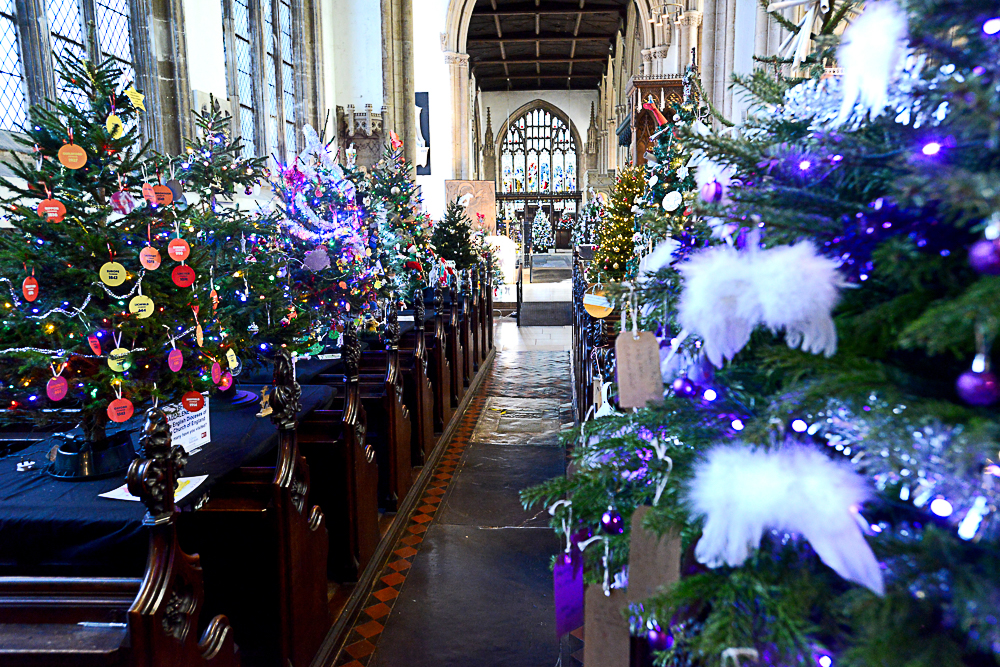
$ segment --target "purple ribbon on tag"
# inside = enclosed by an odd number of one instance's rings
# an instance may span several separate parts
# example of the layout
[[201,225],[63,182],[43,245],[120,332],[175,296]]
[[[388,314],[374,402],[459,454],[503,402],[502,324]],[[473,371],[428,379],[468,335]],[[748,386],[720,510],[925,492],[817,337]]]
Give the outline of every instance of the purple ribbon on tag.
[[554,595],[557,637],[560,637],[584,625],[584,590],[582,554],[575,546],[570,553],[560,553],[557,557],[554,569]]

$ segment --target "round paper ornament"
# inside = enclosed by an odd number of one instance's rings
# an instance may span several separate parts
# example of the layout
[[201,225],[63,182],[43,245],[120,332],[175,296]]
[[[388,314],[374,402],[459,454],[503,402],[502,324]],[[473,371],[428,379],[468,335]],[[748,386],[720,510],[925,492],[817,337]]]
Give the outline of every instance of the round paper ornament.
[[612,313],[614,308],[614,303],[607,298],[604,290],[600,288],[597,284],[593,284],[588,289],[583,298],[584,309],[593,317],[599,319],[603,319]]
[[145,200],[151,204],[156,203],[156,194],[153,188],[153,185],[149,183],[142,184],[142,195]]
[[154,313],[154,303],[151,297],[144,295],[136,295],[129,301],[129,311],[139,319],[145,319]]
[[173,195],[170,189],[164,185],[157,185],[153,187],[153,189],[156,199],[156,204],[162,206],[171,204],[173,200]]
[[39,292],[39,285],[36,279],[32,276],[29,276],[24,279],[22,286],[22,292],[24,297],[27,301],[32,302],[38,298]]
[[95,355],[101,355],[101,347],[99,338],[94,334],[90,334],[87,339],[89,345],[91,349]]
[[60,401],[67,395],[69,386],[67,379],[61,376],[52,377],[47,383],[46,388],[46,393],[49,399],[53,401]]
[[233,384],[233,376],[228,370],[222,374],[219,384],[220,391],[225,391],[229,389]]
[[118,213],[123,215],[127,215],[137,208],[138,204],[129,192],[124,191],[120,191],[113,194],[111,198],[111,205],[113,210]]
[[100,270],[100,278],[106,284],[113,287],[118,286],[125,282],[126,276],[126,269],[118,262],[111,261],[104,264]]
[[210,292],[210,299],[212,303],[213,313],[217,308],[219,303],[219,299],[217,291],[213,288]]
[[221,379],[222,373],[221,365],[217,362],[213,362],[211,369],[211,376],[212,380],[215,384],[219,384]]
[[196,277],[194,269],[187,265],[178,265],[172,272],[172,279],[174,283],[180,287],[190,287],[195,281]]
[[161,255],[157,249],[151,246],[146,246],[141,250],[139,255],[142,266],[149,270],[156,270],[161,264]]
[[204,343],[204,339],[202,327],[199,322],[196,326],[195,334],[196,342],[199,347],[203,347]]
[[114,348],[109,354],[108,359],[108,364],[111,369],[116,372],[123,372],[127,370],[131,367],[131,351],[125,348]]
[[168,367],[171,371],[176,372],[182,368],[184,359],[182,350],[174,348],[167,354],[167,361]]
[[167,248],[168,256],[175,261],[183,261],[187,259],[190,253],[190,246],[186,240],[179,238],[175,238],[170,241]]
[[662,206],[665,211],[671,212],[677,210],[683,202],[682,194],[678,191],[673,191],[666,194],[662,201]]
[[113,113],[107,119],[105,127],[113,139],[119,139],[124,133],[124,126],[122,120],[118,115]]
[[171,191],[172,197],[174,201],[178,200],[184,196],[183,187],[179,180],[174,179],[166,181],[166,187]]
[[131,418],[134,412],[134,406],[130,400],[125,398],[120,398],[111,402],[108,407],[107,412],[110,419],[115,422],[120,423],[124,422]]
[[71,143],[62,146],[58,152],[58,158],[61,164],[70,169],[76,170],[84,166],[87,161],[87,155],[85,150],[79,146]]
[[49,222],[57,223],[62,222],[66,214],[66,209],[64,204],[54,199],[48,198],[40,202],[36,210],[40,216],[44,218]]
[[203,395],[196,391],[189,391],[182,396],[181,402],[184,409],[190,412],[198,412],[204,407],[205,399]]

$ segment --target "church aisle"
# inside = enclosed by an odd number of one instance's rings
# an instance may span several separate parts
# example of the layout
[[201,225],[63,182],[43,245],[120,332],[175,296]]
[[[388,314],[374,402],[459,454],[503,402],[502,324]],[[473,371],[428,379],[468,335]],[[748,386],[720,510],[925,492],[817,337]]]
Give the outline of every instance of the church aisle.
[[569,353],[544,344],[565,333],[553,327],[546,333],[529,329],[502,331],[514,325],[503,324],[497,338],[516,336],[541,342],[542,351],[523,343],[513,350],[499,346],[492,370],[472,403],[410,521],[336,664],[349,666],[414,667],[425,665],[486,665],[528,667],[549,667],[557,662],[560,646],[555,634],[550,559],[559,546],[547,526],[546,511],[525,512],[518,499],[519,490],[565,472],[564,452],[557,439],[563,423],[571,422]]

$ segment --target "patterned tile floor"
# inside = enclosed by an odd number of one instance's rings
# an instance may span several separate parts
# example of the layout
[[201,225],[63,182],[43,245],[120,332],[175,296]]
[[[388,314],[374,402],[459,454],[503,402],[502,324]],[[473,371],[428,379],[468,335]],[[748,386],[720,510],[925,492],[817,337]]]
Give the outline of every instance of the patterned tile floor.
[[489,375],[471,403],[448,448],[434,472],[365,605],[335,665],[353,667],[420,667],[424,665],[550,667],[559,660],[560,644],[555,636],[550,559],[559,547],[542,512],[523,510],[516,495],[523,488],[564,473],[564,452],[554,439],[560,423],[567,420],[565,404],[570,398],[569,357],[565,351],[499,351]]

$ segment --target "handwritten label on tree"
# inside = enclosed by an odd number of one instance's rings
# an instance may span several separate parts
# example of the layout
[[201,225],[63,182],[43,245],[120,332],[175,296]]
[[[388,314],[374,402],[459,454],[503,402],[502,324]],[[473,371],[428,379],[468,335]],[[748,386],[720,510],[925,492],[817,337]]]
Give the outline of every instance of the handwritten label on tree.
[[629,330],[618,335],[615,345],[616,355],[616,366],[619,394],[619,404],[621,408],[645,407],[648,402],[663,403],[663,386],[660,370],[659,347],[653,332],[640,332],[637,337]]

